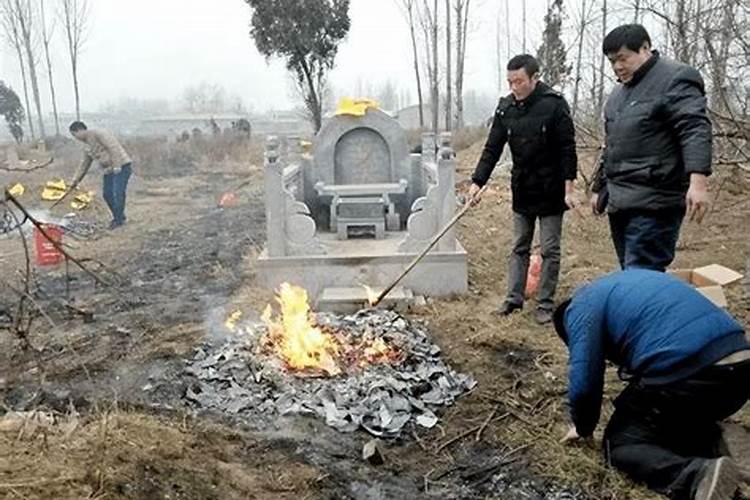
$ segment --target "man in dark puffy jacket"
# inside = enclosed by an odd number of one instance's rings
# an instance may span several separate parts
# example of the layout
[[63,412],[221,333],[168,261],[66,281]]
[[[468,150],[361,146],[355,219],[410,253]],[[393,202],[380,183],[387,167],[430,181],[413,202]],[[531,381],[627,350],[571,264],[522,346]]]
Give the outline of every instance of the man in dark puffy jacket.
[[597,194],[592,202],[595,213],[602,212],[606,196],[612,239],[622,268],[638,267],[663,271],[673,260],[680,229],[686,210],[691,220],[701,221],[708,205],[707,178],[711,173],[712,140],[711,124],[707,116],[704,84],[700,74],[693,68],[666,58],[651,49],[650,37],[642,25],[632,24],[617,27],[604,38],[603,51],[609,59],[620,83],[609,98],[605,108],[606,144],[594,189]]
[[653,489],[676,499],[731,500],[741,478],[741,471],[723,448],[719,422],[741,409],[750,395],[750,344],[740,324],[688,284],[668,274],[651,270],[631,269],[604,276],[579,290],[555,311],[554,326],[569,349],[569,381],[568,396],[573,426],[564,441],[592,436],[599,420],[606,360],[618,366],[620,377],[630,383],[615,401],[615,411],[604,432],[604,452],[609,463]]
[[503,316],[523,307],[527,275],[536,219],[540,221],[541,252],[543,261],[535,320],[541,324],[551,322],[560,265],[560,248],[563,214],[567,209],[575,207],[574,184],[577,174],[577,160],[574,127],[568,106],[563,96],[539,80],[539,64],[531,55],[519,55],[510,60],[507,67],[511,94],[500,100],[484,150],[473,175],[469,195],[475,197],[488,181],[506,144],[509,144],[513,160],[512,179],[514,242],[510,260],[507,298],[498,311]]

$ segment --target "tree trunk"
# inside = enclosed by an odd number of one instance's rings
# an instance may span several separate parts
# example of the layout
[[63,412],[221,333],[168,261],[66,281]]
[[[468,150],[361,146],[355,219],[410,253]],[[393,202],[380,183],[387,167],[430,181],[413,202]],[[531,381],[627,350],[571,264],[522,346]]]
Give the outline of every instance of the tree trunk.
[[468,33],[469,12],[470,6],[470,0],[461,0],[456,2],[456,40],[457,48],[455,84],[456,121],[455,126],[462,129],[465,125],[464,118],[464,100],[463,96],[465,69],[465,61]]
[[54,83],[52,66],[49,49],[51,33],[47,33],[47,29],[44,6],[44,0],[40,0],[40,5],[41,21],[43,41],[45,53],[45,57],[48,71],[48,75],[55,125],[55,130],[58,137],[61,135],[60,130],[60,124],[56,98],[56,93]]
[[634,17],[633,22],[637,24],[638,22],[639,24],[640,15],[640,11],[641,1],[639,0],[635,0],[634,7]]
[[431,21],[432,35],[432,48],[433,70],[432,93],[432,126],[433,130],[436,135],[439,133],[439,114],[440,110],[439,101],[439,85],[438,70],[439,66],[438,43],[438,12],[439,4],[438,0],[434,0],[434,10]]
[[26,109],[26,113],[29,130],[32,141],[36,141],[36,136],[33,121],[33,116],[30,105],[28,87],[26,71],[23,56],[22,47],[17,44],[16,49],[20,67],[24,94],[24,98]]
[[450,13],[451,9],[450,0],[445,0],[446,18],[445,26],[446,30],[446,85],[445,108],[445,127],[446,131],[452,131],[452,126],[452,66],[451,25],[451,17]]
[[[598,74],[599,81],[597,93],[596,106],[597,116],[601,116],[603,108],[604,82],[604,74],[606,62],[606,55],[600,51],[599,76]],[[607,0],[603,0],[602,7],[602,41],[606,37],[607,31]]]
[[21,4],[21,0],[15,0],[17,18],[21,32],[26,53],[26,60],[29,72],[29,79],[31,84],[34,101],[37,114],[37,121],[41,140],[46,137],[44,126],[44,119],[42,111],[40,94],[38,80],[36,70],[36,60],[32,44],[32,29],[33,15],[30,3],[26,4],[26,8]]
[[505,18],[506,24],[506,59],[509,61],[511,57],[511,41],[510,18],[510,0],[505,0],[506,20]]
[[690,64],[687,30],[687,25],[685,4],[685,0],[676,0],[677,7],[675,25],[676,23],[676,33],[674,49],[677,59],[683,63]]
[[495,50],[496,48],[497,82],[497,87],[498,95],[502,92],[503,82],[503,70],[502,72],[503,62],[501,40],[500,17],[500,10],[498,9],[497,17],[496,22],[496,43]]
[[415,22],[413,12],[414,5],[413,0],[406,5],[407,9],[410,32],[412,44],[414,69],[415,73],[419,111],[419,122],[420,130],[424,129],[424,106],[419,65],[419,60],[417,42],[415,30]]
[[307,95],[304,95],[304,100],[309,113],[315,134],[322,128],[322,112],[320,98],[317,91],[313,73],[314,65],[313,61],[309,63],[303,58],[301,58],[300,67],[304,82],[300,82],[303,87],[307,87]]
[[75,57],[71,57],[71,64],[73,80],[75,100],[76,119],[80,121],[81,120],[80,103],[80,96],[78,75],[78,71],[77,54]]
[[579,105],[579,95],[581,79],[583,47],[587,21],[587,8],[586,10],[587,1],[583,0],[581,7],[581,16],[578,37],[578,44],[576,64],[576,72],[574,88],[572,116],[575,120]]
[[726,114],[729,110],[729,99],[727,94],[728,74],[728,65],[733,34],[732,25],[736,14],[737,0],[726,0],[722,7],[720,28],[718,32],[719,39],[715,40],[713,36],[716,32],[712,30],[714,23],[707,22],[704,31],[706,47],[711,63],[711,84],[710,103],[712,107],[718,111]]

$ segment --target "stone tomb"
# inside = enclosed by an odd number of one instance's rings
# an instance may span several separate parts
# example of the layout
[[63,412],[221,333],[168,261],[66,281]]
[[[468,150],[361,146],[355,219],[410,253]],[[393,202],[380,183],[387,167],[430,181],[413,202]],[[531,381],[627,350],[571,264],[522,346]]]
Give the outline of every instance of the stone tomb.
[[[304,287],[315,301],[321,296],[340,296],[344,289],[354,289],[366,285],[377,290],[389,285],[455,214],[458,207],[455,191],[455,155],[450,145],[450,134],[442,134],[438,149],[433,134],[423,135],[423,154],[410,154],[405,132],[396,121],[382,111],[371,109],[363,116],[336,116],[328,120],[313,141],[313,155],[302,154],[299,138],[268,137],[265,156],[265,197],[267,224],[267,244],[258,261],[260,281],[266,286],[276,288],[284,281]],[[426,257],[401,283],[406,296],[441,296],[464,293],[467,289],[466,252],[456,239],[455,231],[449,231]]]

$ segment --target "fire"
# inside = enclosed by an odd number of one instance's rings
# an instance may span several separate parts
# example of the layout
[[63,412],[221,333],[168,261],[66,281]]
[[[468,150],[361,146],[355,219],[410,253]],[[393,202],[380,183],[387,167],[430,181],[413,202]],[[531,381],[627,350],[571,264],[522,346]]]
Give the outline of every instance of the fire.
[[342,372],[335,360],[340,348],[332,337],[323,333],[319,328],[314,326],[311,320],[307,292],[303,289],[284,282],[280,288],[277,300],[280,307],[280,315],[274,320],[271,305],[268,305],[262,317],[269,330],[267,342],[275,351],[280,358],[292,369],[299,370],[319,370],[329,375],[336,375]]
[[333,331],[330,327],[322,328],[316,325],[309,306],[307,292],[303,289],[284,282],[280,287],[276,300],[279,306],[279,314],[275,318],[272,306],[268,305],[261,318],[269,329],[262,342],[263,348],[278,356],[286,365],[288,369],[300,375],[320,375],[333,376],[341,374],[348,367],[364,368],[369,365],[383,363],[396,363],[403,359],[402,353],[388,344],[381,338],[368,333],[359,338],[354,338],[345,332]]

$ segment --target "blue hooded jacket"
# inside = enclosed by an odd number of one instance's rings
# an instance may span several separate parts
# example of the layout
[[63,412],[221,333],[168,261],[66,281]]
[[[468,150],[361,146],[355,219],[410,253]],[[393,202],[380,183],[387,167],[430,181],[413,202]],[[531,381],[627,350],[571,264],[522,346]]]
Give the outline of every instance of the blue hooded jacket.
[[637,379],[646,384],[666,384],[686,378],[732,353],[750,348],[742,326],[725,311],[714,304],[688,284],[668,274],[644,269],[629,269],[604,276],[576,292],[564,313],[563,322],[565,332],[561,333],[569,348],[569,398],[571,417],[580,436],[587,436],[592,434],[599,420],[602,397],[606,358],[619,366],[621,377]]

